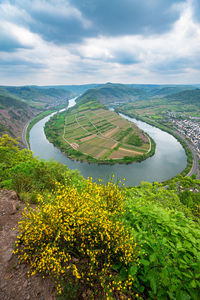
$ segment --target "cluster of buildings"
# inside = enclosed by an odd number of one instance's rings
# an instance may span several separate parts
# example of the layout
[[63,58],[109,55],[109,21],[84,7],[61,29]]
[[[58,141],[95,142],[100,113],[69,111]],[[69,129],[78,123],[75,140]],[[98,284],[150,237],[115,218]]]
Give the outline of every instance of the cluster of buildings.
[[181,117],[179,114],[179,117],[176,113],[170,112],[168,112],[168,117],[170,121],[178,132],[183,135],[191,141],[193,145],[200,157],[200,118],[192,117],[187,117],[187,119],[185,119],[183,115]]

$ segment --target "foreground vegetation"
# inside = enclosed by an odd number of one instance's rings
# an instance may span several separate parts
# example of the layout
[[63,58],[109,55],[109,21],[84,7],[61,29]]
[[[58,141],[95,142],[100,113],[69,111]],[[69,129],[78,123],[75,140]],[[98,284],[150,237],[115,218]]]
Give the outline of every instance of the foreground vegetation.
[[154,154],[155,150],[155,143],[135,125],[119,116],[114,112],[108,110],[96,101],[93,100],[88,102],[80,102],[73,108],[68,111],[53,116],[45,126],[45,132],[49,140],[58,147],[71,158],[85,161],[110,164],[115,163],[129,163],[135,161],[140,161]]
[[[32,157],[32,153],[27,150],[20,150],[16,141],[4,135],[0,140],[0,184],[1,188],[15,189],[27,204],[23,219],[19,225],[20,234],[16,243],[16,251],[20,261],[28,263],[31,268],[30,274],[41,273],[43,277],[50,276],[54,279],[58,294],[58,299],[77,299],[84,294],[86,298],[106,299],[120,299],[124,298],[135,299],[199,299],[200,287],[200,231],[199,227],[200,207],[200,181],[193,178],[184,178],[180,176],[172,181],[166,187],[159,183],[143,183],[138,187],[130,188],[120,187],[111,181],[106,183],[93,183],[91,179],[85,179],[76,171],[69,171],[67,167],[55,162],[44,162]],[[38,208],[32,209],[28,203],[36,203]]]

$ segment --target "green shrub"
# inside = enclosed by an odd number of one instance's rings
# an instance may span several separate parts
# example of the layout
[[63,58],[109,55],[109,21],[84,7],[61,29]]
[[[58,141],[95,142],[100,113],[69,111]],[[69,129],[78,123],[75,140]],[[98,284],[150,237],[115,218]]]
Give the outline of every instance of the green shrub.
[[44,275],[50,275],[54,278],[59,293],[73,277],[74,285],[78,284],[92,291],[92,299],[95,296],[101,298],[123,297],[124,294],[129,295],[135,294],[132,288],[135,278],[129,271],[130,267],[134,264],[138,265],[138,247],[134,240],[130,235],[130,231],[124,226],[120,220],[120,216],[123,212],[123,199],[122,194],[118,187],[111,183],[105,185],[94,183],[87,179],[85,187],[81,193],[75,188],[70,186],[66,187],[57,184],[57,190],[53,196],[40,197],[40,204],[36,210],[28,209],[24,214],[24,218],[20,223],[20,235],[16,244],[17,248],[16,253],[18,253],[20,260],[29,263],[31,267],[31,273],[39,272]]
[[200,231],[196,224],[185,217],[183,213],[163,208],[151,202],[146,202],[146,197],[138,199],[131,198],[127,204],[127,209],[125,223],[132,228],[132,234],[142,248],[140,259],[140,266],[133,265],[136,279],[134,283],[135,288],[144,293],[145,297],[155,299],[175,299],[179,300],[186,299],[199,299],[200,287]]

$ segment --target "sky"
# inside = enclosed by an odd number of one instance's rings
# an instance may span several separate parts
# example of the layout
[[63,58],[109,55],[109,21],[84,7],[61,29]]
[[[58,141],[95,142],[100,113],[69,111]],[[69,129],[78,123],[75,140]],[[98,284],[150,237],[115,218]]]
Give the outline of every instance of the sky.
[[0,0],[0,85],[47,85],[101,83],[109,82],[145,84],[195,84],[200,83],[200,0],[53,0]]

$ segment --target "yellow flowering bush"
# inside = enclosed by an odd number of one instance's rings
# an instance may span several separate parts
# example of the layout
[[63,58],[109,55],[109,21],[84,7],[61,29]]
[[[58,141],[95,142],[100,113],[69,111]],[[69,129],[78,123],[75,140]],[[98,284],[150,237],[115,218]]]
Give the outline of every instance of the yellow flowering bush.
[[57,183],[57,191],[52,195],[46,196],[46,200],[40,195],[39,200],[40,204],[36,210],[27,207],[24,213],[24,217],[19,226],[21,233],[16,244],[16,253],[18,253],[20,260],[29,263],[31,267],[31,274],[40,273],[53,276],[57,286],[58,292],[62,292],[62,283],[67,281],[67,279],[72,278],[78,283],[89,288],[95,293],[95,291],[101,291],[101,296],[113,297],[117,295],[128,294],[131,289],[134,278],[128,271],[131,266],[138,262],[139,249],[128,231],[121,221],[120,217],[123,213],[123,197],[119,187],[112,183],[102,184],[92,183],[91,179],[86,180],[86,186],[83,191],[78,191],[75,187],[67,186],[63,186]]

